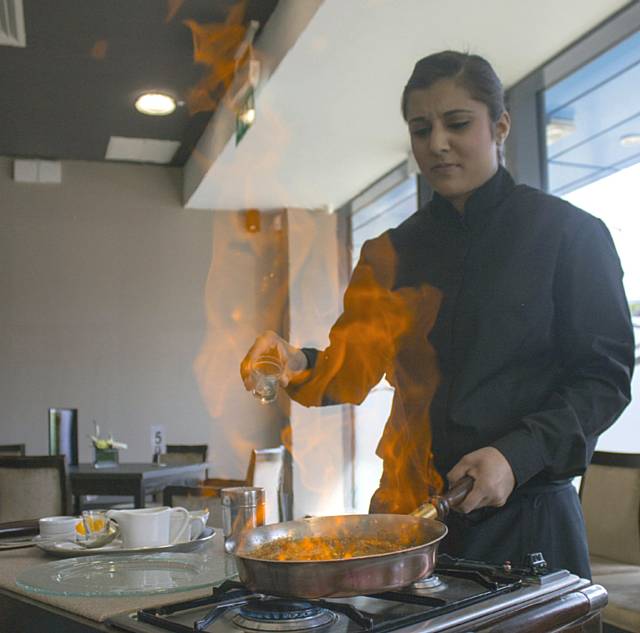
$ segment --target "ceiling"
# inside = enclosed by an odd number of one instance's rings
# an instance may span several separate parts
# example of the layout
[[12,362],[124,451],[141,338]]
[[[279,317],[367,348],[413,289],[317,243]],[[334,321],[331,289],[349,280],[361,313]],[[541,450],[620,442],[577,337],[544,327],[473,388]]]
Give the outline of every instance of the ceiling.
[[[222,109],[190,112],[188,94],[211,74],[211,67],[194,63],[194,41],[185,21],[224,24],[237,0],[23,0],[27,47],[0,46],[0,156],[103,161],[111,136],[180,141],[170,165],[185,166],[185,207],[215,209],[339,206],[408,156],[409,143],[399,109],[399,95],[416,59],[444,48],[468,50],[488,57],[508,88],[629,3],[625,0],[539,0],[535,3],[509,0],[459,0],[454,3],[425,0],[246,0],[245,24],[255,18],[263,26],[255,41],[266,67],[272,59],[272,74],[265,73],[256,95],[257,119],[237,147],[228,120],[224,130],[215,129]],[[144,89],[166,90],[186,102],[168,117],[147,117],[135,111],[133,101]],[[289,40],[274,53],[274,42]],[[220,89],[211,91],[215,102],[221,95]],[[295,12],[307,14],[296,19]]]
[[[0,138],[0,155],[15,157],[35,157],[51,159],[103,160],[111,136],[180,141],[170,165],[183,165],[211,117],[211,109],[193,113],[189,111],[188,94],[210,71],[210,66],[194,63],[194,45],[191,31],[184,22],[193,19],[197,24],[224,23],[238,0],[28,0],[23,0],[26,47],[0,46],[0,119],[3,123]],[[132,105],[136,97],[149,88],[174,94],[184,104],[167,117],[150,117],[138,113]],[[264,25],[278,0],[247,0],[243,24],[253,19]]]
[[406,158],[410,148],[399,105],[401,91],[417,58],[445,48],[468,50],[488,57],[508,88],[542,65],[627,4],[628,0],[539,0],[532,2],[505,0],[460,0],[448,3],[432,0],[325,0],[256,98],[257,120],[237,147],[232,138],[222,150],[207,141],[212,134],[210,125],[201,140],[197,160],[192,158],[185,167],[185,203],[188,207],[218,209],[340,206]]

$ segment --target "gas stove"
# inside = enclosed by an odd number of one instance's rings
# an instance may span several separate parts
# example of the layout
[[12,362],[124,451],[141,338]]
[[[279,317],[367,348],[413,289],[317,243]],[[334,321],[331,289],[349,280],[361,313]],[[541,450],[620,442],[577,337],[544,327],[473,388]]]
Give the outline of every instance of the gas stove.
[[226,633],[248,632],[383,633],[398,631],[409,633],[497,631],[539,632],[555,631],[592,633],[600,630],[600,612],[607,602],[606,590],[564,570],[549,570],[540,554],[529,555],[526,567],[518,568],[508,563],[499,566],[457,559],[444,555],[439,556],[434,574],[400,590],[358,597],[306,600],[294,599],[251,592],[238,582],[227,581],[214,588],[209,596],[115,616],[108,623],[111,627],[135,633],[189,632]]

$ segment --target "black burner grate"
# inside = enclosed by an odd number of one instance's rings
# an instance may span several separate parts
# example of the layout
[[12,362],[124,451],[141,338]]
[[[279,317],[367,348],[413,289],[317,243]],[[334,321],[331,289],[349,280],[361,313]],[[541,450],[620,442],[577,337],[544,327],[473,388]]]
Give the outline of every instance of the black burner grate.
[[303,619],[312,617],[320,613],[321,609],[307,602],[274,598],[269,600],[251,600],[245,605],[240,608],[240,614],[248,618],[260,621],[263,620],[270,621],[293,620]]
[[[160,629],[177,633],[191,633],[205,630],[222,615],[232,608],[239,616],[265,623],[275,631],[279,620],[284,629],[295,622],[312,619],[321,612],[328,612],[344,615],[356,625],[359,631],[375,633],[385,633],[430,619],[482,601],[490,597],[518,589],[523,581],[515,578],[496,577],[477,569],[464,570],[453,565],[438,567],[438,575],[472,580],[478,589],[462,599],[449,600],[439,597],[391,591],[367,597],[390,605],[399,604],[417,605],[423,608],[409,614],[386,616],[368,613],[355,607],[347,601],[312,600],[292,600],[252,593],[237,582],[227,581],[213,589],[212,595],[201,599],[186,601],[155,609],[140,610],[137,614],[138,621],[155,625]],[[171,615],[207,605],[211,609],[190,627],[170,619]]]

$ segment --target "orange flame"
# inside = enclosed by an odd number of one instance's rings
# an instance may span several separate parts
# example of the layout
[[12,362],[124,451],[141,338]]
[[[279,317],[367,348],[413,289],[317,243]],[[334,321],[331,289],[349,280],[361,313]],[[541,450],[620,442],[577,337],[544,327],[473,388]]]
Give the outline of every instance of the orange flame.
[[91,57],[98,60],[103,60],[106,56],[108,48],[108,41],[105,39],[101,39],[96,41],[90,52]]
[[182,6],[186,0],[167,0],[167,14],[165,18],[165,23],[168,23],[173,20],[173,19]]
[[385,464],[381,486],[372,500],[372,512],[409,513],[442,489],[443,482],[433,463],[429,408],[439,382],[439,373],[436,354],[427,337],[435,322],[441,304],[441,292],[431,286],[409,287],[392,290],[397,264],[397,256],[388,238],[381,238],[368,249],[367,263],[361,263],[354,273],[344,299],[345,311],[332,328],[329,347],[319,354],[315,369],[302,376],[287,390],[295,400],[307,406],[317,406],[328,401],[360,404],[385,373],[391,385],[398,387],[393,409],[377,451]]
[[203,111],[210,111],[216,108],[220,99],[220,92],[226,90],[232,82],[236,66],[235,54],[243,40],[247,29],[242,22],[245,12],[246,2],[242,1],[233,7],[224,23],[200,24],[193,20],[185,20],[184,23],[192,32],[194,51],[194,61],[205,66],[209,69],[197,85],[192,88],[187,96],[187,103],[191,114]]
[[[396,253],[388,240],[381,238],[367,254],[368,264],[361,265],[354,274],[344,300],[346,310],[331,330],[329,347],[320,354],[315,369],[287,388],[290,395],[301,404],[312,406],[328,401],[360,403],[384,374],[398,390],[391,417],[376,451],[385,464],[381,486],[373,498],[371,509],[377,512],[409,513],[443,489],[443,481],[433,464],[429,409],[439,381],[437,357],[427,338],[440,309],[441,293],[429,285],[392,289],[396,273]],[[240,420],[250,418],[254,407],[258,407],[261,425],[277,424],[287,416],[287,404],[283,396],[267,410],[243,392],[238,376],[230,367],[237,367],[258,332],[267,329],[286,332],[285,322],[288,312],[289,270],[297,265],[289,260],[284,218],[277,229],[273,214],[261,214],[260,232],[248,232],[243,213],[217,215],[220,225],[214,227],[213,259],[207,285],[208,334],[194,367],[212,418],[222,420],[232,412]],[[293,453],[298,468],[305,465],[305,455],[312,455],[331,442],[319,424],[316,434],[294,437],[290,425],[282,428],[281,441]],[[221,424],[220,430],[242,464],[253,447],[251,439],[240,424]],[[237,286],[252,284],[251,292],[255,317],[247,318],[248,307],[237,303]],[[241,257],[252,258],[258,263],[258,277],[250,281],[243,274]],[[313,489],[340,478],[327,472],[315,481],[301,473],[306,486]],[[326,469],[336,469],[328,459]],[[234,261],[233,271],[229,271],[229,261]],[[336,492],[319,489],[328,495]]]
[[314,534],[297,537],[290,536],[274,539],[251,549],[250,554],[252,558],[280,561],[311,561],[345,559],[395,552],[425,544],[425,530],[419,522],[402,522],[395,524],[392,530],[385,526],[372,523],[361,533],[354,535],[354,523],[346,517],[335,516],[323,519],[321,527],[314,526]]
[[289,424],[282,429],[281,434],[281,444],[286,448],[289,453],[292,453],[293,448],[292,437],[292,429]]

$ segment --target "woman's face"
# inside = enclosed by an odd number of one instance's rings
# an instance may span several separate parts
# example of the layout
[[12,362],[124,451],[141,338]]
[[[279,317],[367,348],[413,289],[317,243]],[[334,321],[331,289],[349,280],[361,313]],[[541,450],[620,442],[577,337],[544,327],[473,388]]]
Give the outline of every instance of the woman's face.
[[505,112],[494,126],[491,122],[487,106],[482,102],[472,99],[467,90],[453,80],[444,79],[438,81],[428,88],[415,90],[408,95],[406,112],[413,152],[422,173],[432,188],[452,203],[458,211],[463,212],[465,202],[473,191],[491,178],[498,168],[497,144],[505,141],[510,125],[509,115]]

